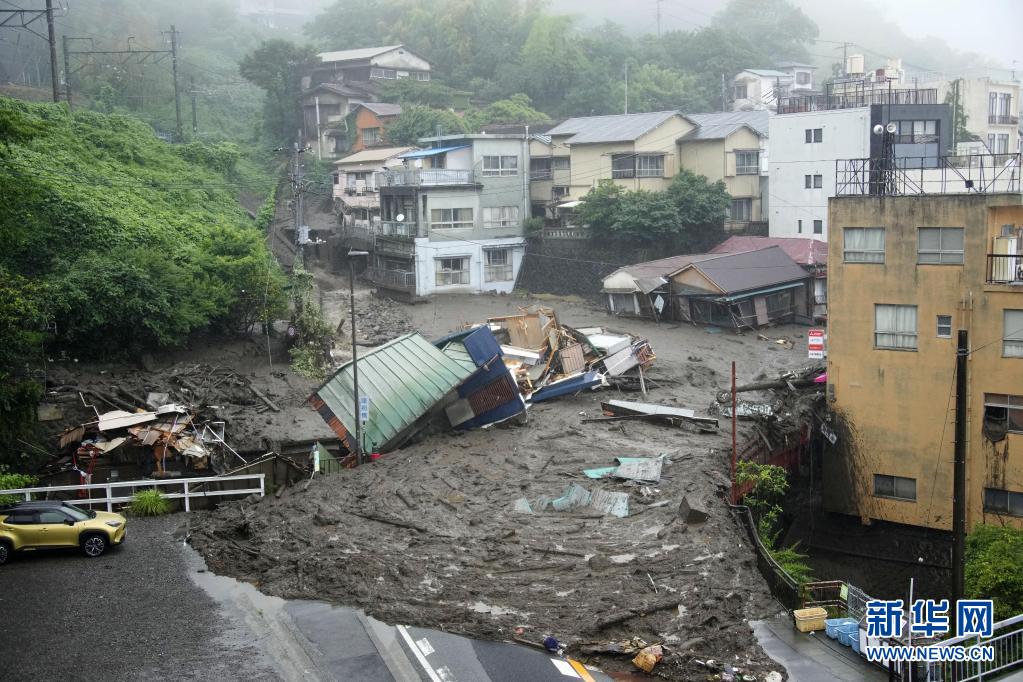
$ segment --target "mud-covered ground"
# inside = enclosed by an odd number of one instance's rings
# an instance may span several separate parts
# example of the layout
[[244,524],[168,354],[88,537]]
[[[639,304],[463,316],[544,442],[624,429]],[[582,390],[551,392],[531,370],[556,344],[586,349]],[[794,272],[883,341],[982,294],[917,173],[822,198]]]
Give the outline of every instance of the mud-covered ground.
[[[718,433],[709,434],[639,422],[583,424],[581,419],[600,416],[600,400],[642,397],[603,390],[536,405],[528,410],[528,423],[428,437],[369,465],[291,488],[280,496],[227,505],[193,519],[191,539],[215,571],[253,582],[268,593],[285,597],[315,597],[357,606],[386,621],[434,627],[478,637],[509,638],[521,627],[523,637],[536,641],[551,633],[568,646],[571,655],[592,659],[608,670],[631,668],[630,657],[587,653],[633,637],[666,644],[671,654],[656,670],[671,679],[703,679],[709,671],[691,660],[722,659],[754,673],[781,669],[763,655],[746,622],[776,611],[742,529],[734,522],[720,493],[727,482],[730,433],[725,422]],[[728,386],[730,361],[736,360],[741,382],[758,373],[805,364],[804,328],[770,329],[768,336],[793,340],[793,349],[747,335],[608,317],[602,310],[576,301],[545,300],[567,325],[603,325],[648,337],[659,359],[649,375],[651,389],[646,401],[693,408],[704,415],[716,392]],[[401,306],[412,326],[429,337],[539,301],[507,296],[458,296],[412,307]],[[587,508],[571,512],[519,513],[512,508],[518,498],[558,497],[572,484],[630,493],[630,516],[620,519]],[[658,456],[667,456],[661,482],[650,486],[587,480],[582,469],[612,465],[616,456]],[[682,498],[710,515],[705,523],[687,526],[677,515]]]

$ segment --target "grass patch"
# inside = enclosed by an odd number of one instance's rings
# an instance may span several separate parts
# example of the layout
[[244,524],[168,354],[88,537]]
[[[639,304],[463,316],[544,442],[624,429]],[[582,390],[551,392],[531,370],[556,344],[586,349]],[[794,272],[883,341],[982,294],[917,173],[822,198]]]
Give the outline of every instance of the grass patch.
[[130,514],[134,516],[158,516],[166,514],[170,512],[171,504],[169,500],[165,497],[163,493],[155,489],[151,489],[136,493],[129,507]]

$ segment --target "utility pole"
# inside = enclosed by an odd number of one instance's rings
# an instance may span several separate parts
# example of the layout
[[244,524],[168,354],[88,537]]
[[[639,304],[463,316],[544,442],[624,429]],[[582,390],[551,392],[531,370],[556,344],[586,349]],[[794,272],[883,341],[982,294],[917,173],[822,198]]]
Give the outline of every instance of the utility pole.
[[664,0],[655,0],[656,6],[657,28],[657,38],[660,39],[661,37],[661,5]]
[[60,93],[57,60],[52,0],[46,0],[46,15],[51,73],[52,95],[54,103],[60,102]]
[[193,136],[197,136],[198,132],[197,117],[197,92],[195,86],[194,76],[190,78],[190,90],[192,122],[192,128]]
[[956,357],[956,391],[953,498],[953,546],[952,550],[953,594],[954,603],[964,597],[965,544],[966,526],[966,440],[967,434],[966,423],[967,393],[968,330],[959,329]]
[[177,138],[179,142],[183,140],[183,134],[178,76],[177,43],[177,39],[178,33],[174,25],[171,25],[170,35],[171,37],[171,54],[176,120],[176,130]]
[[726,82],[726,78],[725,74],[721,74],[721,111],[723,112],[727,111],[727,97]]
[[65,91],[66,101],[69,111],[72,109],[72,99],[70,79],[70,57],[68,49],[68,45],[69,39],[67,35],[62,35],[62,47],[64,67]]
[[625,100],[624,113],[628,114],[629,97],[628,90],[629,85],[628,78],[628,61],[625,64]]
[[847,42],[843,42],[843,54],[842,71],[843,77],[848,77],[848,60],[847,51],[850,44]]

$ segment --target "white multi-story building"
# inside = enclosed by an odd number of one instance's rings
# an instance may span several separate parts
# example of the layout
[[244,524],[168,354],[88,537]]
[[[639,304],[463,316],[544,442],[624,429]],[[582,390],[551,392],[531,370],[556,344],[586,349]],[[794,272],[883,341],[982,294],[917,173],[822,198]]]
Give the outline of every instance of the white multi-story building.
[[525,135],[489,134],[426,137],[418,141],[422,149],[400,155],[405,166],[379,174],[381,222],[374,227],[373,263],[367,274],[379,287],[417,298],[446,293],[511,292],[524,256],[525,246],[523,220],[529,216],[529,154]]
[[894,91],[888,103],[888,89],[883,85],[874,86],[868,82],[855,90],[784,98],[779,103],[778,114],[771,117],[769,132],[771,151],[769,166],[769,233],[771,237],[810,237],[826,241],[828,232],[828,198],[836,196],[838,160],[875,158],[882,157],[883,137],[872,133],[875,126],[893,123],[895,131],[890,139],[893,156],[901,166],[910,169],[932,167],[951,145],[951,107],[938,103],[935,90]]
[[779,98],[789,95],[809,92],[813,90],[813,72],[816,67],[806,64],[790,62],[779,65],[779,69],[746,69],[737,74],[732,80],[732,89],[733,111],[762,110],[776,111]]

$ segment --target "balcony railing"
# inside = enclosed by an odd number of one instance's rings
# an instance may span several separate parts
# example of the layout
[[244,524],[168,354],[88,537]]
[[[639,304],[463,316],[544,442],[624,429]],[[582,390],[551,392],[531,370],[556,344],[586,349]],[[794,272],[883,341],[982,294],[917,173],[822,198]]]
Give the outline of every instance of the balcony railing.
[[988,120],[989,124],[1004,125],[1018,125],[1020,119],[1016,116],[1004,115],[989,115]]
[[1002,284],[1023,285],[1023,255],[1017,254],[987,254],[987,283]]
[[377,174],[378,185],[382,187],[415,186],[429,186],[468,185],[475,184],[475,174],[473,170],[467,169],[407,169],[401,170],[388,171]]
[[545,170],[540,170],[530,171],[530,175],[529,177],[530,181],[539,181],[552,180],[553,176],[553,172],[550,168]]
[[889,89],[882,84],[871,84],[855,85],[838,83],[832,86],[828,86],[824,94],[781,97],[778,101],[777,113],[782,114],[853,108],[879,104],[938,104],[937,89]]
[[364,275],[368,280],[382,287],[404,291],[416,292],[416,281],[415,272],[410,271],[396,270],[374,267],[370,267],[365,270]]
[[408,238],[413,238],[427,236],[424,234],[420,234],[418,223],[414,221],[405,221],[401,222],[393,221],[383,221],[377,226],[378,234],[384,236],[390,236]]
[[912,196],[930,194],[982,193],[1014,193],[1020,191],[1020,154],[980,154],[955,156],[842,159],[836,160],[836,196]]

